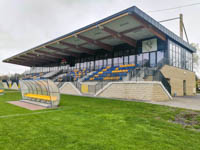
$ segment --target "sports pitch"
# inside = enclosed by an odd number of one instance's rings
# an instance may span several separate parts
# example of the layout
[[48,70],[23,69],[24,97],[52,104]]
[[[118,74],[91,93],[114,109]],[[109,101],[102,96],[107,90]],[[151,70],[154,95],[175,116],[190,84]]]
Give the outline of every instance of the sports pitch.
[[181,149],[194,150],[200,149],[200,112],[196,112],[187,110],[168,107],[138,102],[132,102],[94,98],[74,96],[64,95],[61,96],[61,103],[59,108],[51,110],[30,111],[7,103],[6,101],[13,100],[20,100],[21,96],[19,92],[11,91],[6,91],[5,95],[0,96],[0,150],[67,150],[65,149],[74,150],[121,150],[136,149],[141,150],[145,149],[160,150],[166,149],[181,150]]

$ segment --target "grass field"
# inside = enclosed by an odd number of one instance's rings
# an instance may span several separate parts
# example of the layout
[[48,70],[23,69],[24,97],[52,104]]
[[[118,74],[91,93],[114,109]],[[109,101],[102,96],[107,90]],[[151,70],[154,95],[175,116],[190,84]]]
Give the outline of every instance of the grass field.
[[[199,130],[200,126],[200,117],[199,112],[194,112],[186,110],[136,102],[131,102],[83,97],[63,95],[61,97],[61,104],[59,108],[54,110],[31,111],[8,104],[6,101],[11,100],[19,100],[21,97],[19,92],[6,92],[5,96],[0,96],[0,150],[81,150],[146,150],[200,150],[200,134]],[[188,118],[185,120],[184,125],[173,123],[181,114],[186,114]],[[195,122],[194,126],[191,122]]]

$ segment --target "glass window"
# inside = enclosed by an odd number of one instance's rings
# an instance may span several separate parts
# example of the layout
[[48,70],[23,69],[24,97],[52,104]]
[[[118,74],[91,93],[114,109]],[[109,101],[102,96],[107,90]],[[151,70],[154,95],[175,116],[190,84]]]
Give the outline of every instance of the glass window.
[[81,68],[80,67],[80,63],[77,63],[77,69]]
[[106,65],[107,67],[107,59],[102,60],[105,62],[103,62],[105,67]]
[[182,69],[185,69],[186,66],[185,65],[186,60],[185,62],[186,58],[185,57],[185,49],[181,48],[181,54],[182,52],[181,56],[182,60],[181,63]]
[[85,62],[84,61],[83,68],[87,68],[87,63]]
[[193,53],[191,53],[191,59],[190,57],[191,63],[191,71],[193,71]]
[[90,61],[90,69],[93,70],[94,68],[94,61]]
[[170,65],[184,69],[192,70],[192,53],[171,41],[169,41],[169,53],[170,61]]
[[81,63],[81,69],[85,68],[84,67],[84,63]]
[[157,63],[161,63],[161,61],[163,61],[164,56],[164,52],[162,51],[157,51]]
[[95,69],[98,69],[99,67],[99,60],[95,60]]
[[128,56],[125,56],[124,59],[124,64],[128,64]]
[[152,52],[151,54],[150,52],[150,67],[155,67],[156,65],[156,52]]
[[130,57],[129,55],[129,64],[135,64],[135,55],[131,55]]
[[176,56],[175,45],[173,43],[173,50],[172,48],[173,52],[173,66],[176,66]]
[[119,57],[115,57],[117,58],[114,58],[114,66],[118,66],[119,64]]
[[122,56],[120,57],[119,58],[119,65],[123,65],[123,56]]
[[178,63],[179,61],[178,65],[179,63],[178,67],[181,68],[181,50],[180,46],[178,46],[178,51],[179,60]]
[[138,54],[137,57],[137,64],[141,66],[142,66],[142,54]]
[[90,62],[87,61],[86,64],[86,68],[89,69],[90,67]]
[[170,42],[170,48],[169,52],[170,58],[170,65],[173,65],[173,51],[172,42]]
[[103,67],[103,60],[99,60],[99,66],[100,68]]
[[186,69],[188,69],[189,71],[190,67],[190,54],[186,49]]
[[107,62],[108,66],[111,66],[112,64],[112,59],[110,57]]
[[148,67],[149,67],[149,53],[144,53],[143,56],[143,60],[142,63],[143,61],[143,66]]
[[175,50],[176,56],[176,67],[179,67],[179,56],[178,49],[178,45],[176,45],[176,52]]

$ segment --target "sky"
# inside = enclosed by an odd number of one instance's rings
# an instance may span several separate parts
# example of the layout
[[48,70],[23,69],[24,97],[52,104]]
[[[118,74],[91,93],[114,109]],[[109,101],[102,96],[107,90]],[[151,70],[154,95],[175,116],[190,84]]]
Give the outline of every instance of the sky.
[[[0,75],[5,74],[22,73],[29,68],[16,65],[2,63],[2,60],[24,51],[65,34],[80,28],[118,12],[132,6],[137,6],[152,17],[158,21],[176,17],[178,17],[181,12],[184,17],[184,23],[186,28],[190,43],[200,43],[200,33],[199,29],[200,25],[200,21],[199,17],[200,11],[200,5],[197,5],[189,7],[166,11],[158,12],[151,12],[157,10],[170,8],[195,3],[200,3],[200,0],[169,0],[165,1],[157,0],[0,0],[0,64]],[[173,21],[161,23],[175,33],[179,35],[179,23],[178,19]]]

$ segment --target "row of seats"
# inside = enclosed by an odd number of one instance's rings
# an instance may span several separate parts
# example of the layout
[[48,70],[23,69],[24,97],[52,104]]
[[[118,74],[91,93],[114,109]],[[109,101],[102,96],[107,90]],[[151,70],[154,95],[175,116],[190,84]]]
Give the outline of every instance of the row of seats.
[[41,77],[48,73],[49,72],[43,72],[39,73],[33,73],[25,75],[24,79],[36,79]]
[[60,82],[67,81],[77,81],[81,78],[88,74],[90,71],[89,69],[84,69],[80,70],[74,69],[74,70],[68,73],[67,73],[61,77],[56,80],[56,81]]
[[77,81],[84,76],[88,74],[87,73],[91,72],[87,69],[79,70],[76,69],[74,70],[68,74],[66,75],[68,76],[72,76],[74,79],[74,81]]
[[103,73],[105,74],[99,74],[93,76],[95,77],[110,77],[123,76],[121,77],[126,76],[127,76],[127,72],[123,72],[125,73],[113,73],[109,74]]
[[28,93],[23,96],[33,99],[37,99],[47,101],[56,101],[57,99],[57,97],[55,96],[41,95]]
[[127,76],[128,72],[129,72],[134,69],[137,65],[133,64],[129,64],[125,65],[116,66],[110,67],[112,66],[103,67],[99,69],[87,78],[86,77],[85,81],[93,81],[110,80],[123,80],[121,79],[125,76]]
[[100,81],[104,80],[105,81],[110,80],[114,81],[115,80],[120,80],[124,79],[120,76],[116,76],[118,77],[99,77],[91,78],[88,80],[93,81]]

